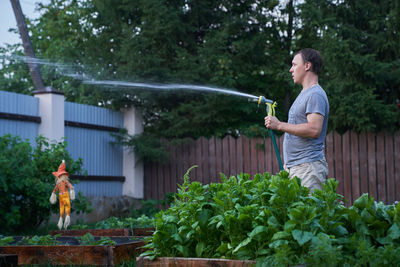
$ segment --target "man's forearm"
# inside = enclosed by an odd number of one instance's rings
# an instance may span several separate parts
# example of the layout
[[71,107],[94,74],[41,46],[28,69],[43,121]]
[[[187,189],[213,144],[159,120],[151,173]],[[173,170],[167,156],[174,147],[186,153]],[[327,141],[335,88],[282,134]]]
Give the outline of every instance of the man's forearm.
[[313,127],[310,123],[296,124],[291,124],[283,122],[280,122],[278,126],[278,130],[297,136],[307,138],[318,138],[320,134],[320,129],[316,128],[318,127]]

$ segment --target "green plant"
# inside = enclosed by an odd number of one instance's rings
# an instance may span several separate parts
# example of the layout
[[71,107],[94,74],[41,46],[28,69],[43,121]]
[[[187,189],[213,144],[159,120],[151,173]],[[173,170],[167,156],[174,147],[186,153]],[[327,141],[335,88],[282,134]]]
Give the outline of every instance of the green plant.
[[[67,142],[51,143],[45,138],[41,136],[36,138],[36,144],[32,146],[28,140],[24,141],[18,136],[5,135],[0,137],[0,214],[1,234],[21,234],[35,232],[42,223],[48,220],[51,213],[58,211],[58,205],[50,205],[49,197],[54,187],[54,177],[51,172],[57,169],[62,159],[66,159],[68,172],[73,174],[81,171],[82,159],[74,161],[66,150]],[[85,212],[88,206],[82,205],[76,205],[75,203],[86,202],[84,197],[80,196],[73,204],[76,212]]]
[[119,133],[114,133],[110,134],[114,137],[114,143],[121,145],[129,149],[133,153],[146,162],[160,162],[164,161],[168,159],[168,154],[165,150],[161,142],[159,137],[152,135],[143,133],[143,134],[130,135],[126,129],[120,129]]
[[3,237],[4,236],[0,236],[0,246],[5,246],[11,244],[13,241],[14,243],[14,238],[9,236]]
[[60,234],[58,234],[53,236],[49,235],[40,236],[36,235],[32,237],[24,237],[19,241],[15,244],[20,245],[36,245],[49,246],[53,246],[61,244],[61,242],[56,239],[60,236],[62,235]]
[[[362,195],[350,208],[342,205],[343,197],[336,192],[338,181],[329,178],[322,190],[315,190],[311,195],[307,188],[301,186],[300,178],[290,179],[287,172],[283,171],[274,176],[268,173],[255,175],[252,180],[248,174],[242,174],[228,178],[222,175],[221,182],[202,185],[198,182],[190,182],[189,169],[169,209],[157,213],[155,217],[155,233],[148,239],[147,250],[141,255],[153,258],[160,256],[223,258],[236,259],[256,259],[259,266],[287,266],[307,263],[311,266],[366,266],[371,262],[377,263],[373,266],[396,263],[399,259],[400,246],[400,206],[377,203],[367,195]],[[377,256],[379,252],[387,257]]]
[[96,240],[96,239],[92,234],[88,233],[80,237],[76,237],[79,241],[80,245],[114,245],[117,243],[113,240],[109,238],[111,237],[101,237]]
[[131,217],[135,218],[144,215],[148,217],[154,217],[155,214],[161,210],[160,207],[166,207],[170,205],[173,202],[174,198],[174,193],[167,193],[162,200],[158,200],[150,199],[142,200],[140,201],[141,207],[139,208],[133,208],[132,212],[131,213]]
[[144,215],[141,216],[137,218],[135,218],[130,217],[124,218],[111,217],[105,220],[96,223],[95,228],[98,229],[103,229],[124,228],[131,228],[152,227],[154,226],[154,218],[150,218]]

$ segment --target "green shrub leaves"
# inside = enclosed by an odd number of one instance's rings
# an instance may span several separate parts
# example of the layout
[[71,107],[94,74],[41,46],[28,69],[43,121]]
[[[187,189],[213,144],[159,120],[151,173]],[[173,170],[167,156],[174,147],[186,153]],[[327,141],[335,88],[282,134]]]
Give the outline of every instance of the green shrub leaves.
[[189,181],[190,168],[184,178],[184,182],[180,187],[170,208],[155,215],[156,230],[146,247],[150,250],[143,254],[151,257],[168,256],[243,259],[257,260],[259,266],[283,266],[301,264],[311,264],[311,266],[360,266],[367,265],[371,262],[384,266],[400,261],[400,251],[397,247],[400,242],[399,206],[379,204],[366,194],[357,199],[352,207],[346,207],[341,204],[344,200],[342,196],[336,193],[338,182],[330,178],[321,190],[315,190],[311,195],[306,187],[302,187],[299,179],[289,179],[287,171],[274,175],[268,173],[255,175],[252,180],[248,174],[242,174],[228,178],[221,174],[221,183],[213,183],[206,185]]

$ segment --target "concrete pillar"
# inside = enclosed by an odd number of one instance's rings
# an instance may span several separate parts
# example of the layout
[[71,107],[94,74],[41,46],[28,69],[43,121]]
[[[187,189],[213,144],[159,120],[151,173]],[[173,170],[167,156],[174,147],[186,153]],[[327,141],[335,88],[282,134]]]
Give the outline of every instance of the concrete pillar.
[[41,123],[39,126],[38,134],[43,136],[47,138],[51,141],[59,142],[63,140],[64,136],[64,104],[65,98],[63,93],[54,89],[47,87],[45,91],[37,91],[33,93],[35,97],[39,98],[39,115],[41,118]]
[[[133,197],[139,199],[144,199],[144,168],[142,160],[138,160],[138,159],[133,152],[125,148],[124,147],[123,156],[123,176],[125,176],[125,181],[123,185],[123,195]],[[124,114],[124,128],[128,130],[128,134],[133,135],[138,134],[143,132],[143,121],[142,117],[140,113],[136,108],[130,108],[132,109],[122,111]]]

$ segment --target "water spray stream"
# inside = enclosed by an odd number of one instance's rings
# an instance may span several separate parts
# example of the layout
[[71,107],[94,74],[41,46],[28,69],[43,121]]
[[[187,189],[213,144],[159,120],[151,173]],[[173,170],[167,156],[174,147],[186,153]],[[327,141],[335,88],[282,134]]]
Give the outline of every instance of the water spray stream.
[[63,64],[51,62],[41,59],[23,56],[13,55],[11,56],[5,56],[8,58],[26,62],[27,63],[34,63],[39,65],[43,65],[55,68],[60,75],[82,81],[85,84],[101,86],[106,87],[123,87],[141,89],[164,90],[189,90],[207,92],[221,93],[226,94],[243,97],[257,101],[259,97],[253,95],[227,89],[209,86],[198,85],[188,84],[157,84],[137,82],[133,82],[113,80],[97,80],[92,78],[88,75],[84,74],[79,74],[81,73],[73,70],[75,69],[74,65],[68,64]]

